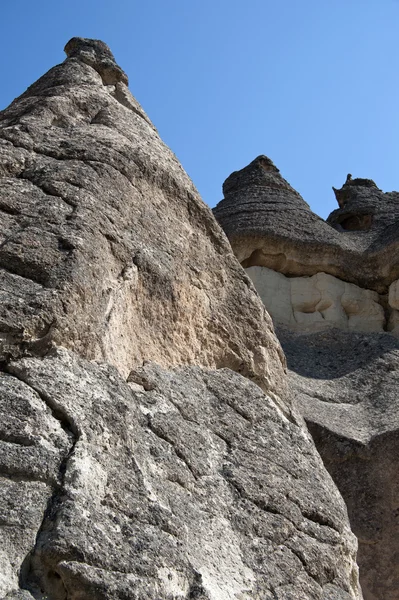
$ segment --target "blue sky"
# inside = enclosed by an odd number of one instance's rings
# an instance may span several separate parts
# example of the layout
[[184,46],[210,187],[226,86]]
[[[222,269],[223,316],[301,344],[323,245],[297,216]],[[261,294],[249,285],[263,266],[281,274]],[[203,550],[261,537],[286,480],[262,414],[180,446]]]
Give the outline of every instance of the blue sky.
[[330,186],[341,186],[349,172],[356,176],[373,178],[384,191],[399,190],[398,158],[399,132],[398,108],[399,104],[398,61],[399,0],[131,0],[97,1],[3,0],[0,38],[2,81],[0,92],[0,104],[2,108],[50,67],[64,59],[63,46],[74,35],[102,39],[109,44],[118,62],[128,75],[131,89],[195,183],[205,201],[212,206],[220,200],[222,183],[231,172],[243,167],[259,154],[267,154],[280,169],[283,175],[303,196],[315,212],[324,217],[337,206]]

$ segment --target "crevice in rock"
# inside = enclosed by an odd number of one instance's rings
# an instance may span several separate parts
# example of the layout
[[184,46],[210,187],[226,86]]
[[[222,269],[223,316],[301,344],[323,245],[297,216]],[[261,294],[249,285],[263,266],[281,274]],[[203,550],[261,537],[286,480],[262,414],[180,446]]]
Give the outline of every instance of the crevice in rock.
[[36,286],[49,289],[48,287],[41,282],[37,281],[34,279],[26,275],[22,275],[19,273],[13,271],[10,266],[5,266],[3,263],[0,267],[0,270],[2,270],[8,273],[14,277],[19,277],[25,280],[35,284],[35,286]]
[[38,551],[41,536],[46,527],[47,522],[55,520],[58,507],[65,493],[64,483],[68,462],[73,454],[80,437],[80,429],[66,410],[45,393],[39,386],[32,383],[28,374],[16,363],[11,363],[6,365],[5,371],[32,389],[50,410],[53,417],[58,421],[70,440],[70,446],[69,450],[60,463],[59,469],[60,485],[53,485],[53,492],[48,501],[41,524],[37,532],[34,546],[21,565],[19,582],[20,588],[27,590],[37,599],[56,600],[67,600],[67,591],[63,584],[61,576],[52,568],[44,563]]
[[24,435],[17,435],[10,433],[5,432],[7,431],[0,431],[0,442],[4,442],[6,443],[13,444],[21,446],[29,447],[34,445],[34,439],[32,439],[32,436]]
[[67,216],[70,218],[75,213],[77,209],[77,205],[70,200],[64,195],[59,194],[50,189],[50,187],[43,183],[39,184],[34,176],[24,172],[17,177],[30,182],[34,186],[38,188],[44,195],[52,197],[59,198],[72,209],[71,214]]
[[4,241],[0,243],[0,249],[1,249],[9,243],[15,240],[18,236],[21,233],[29,227],[29,224],[24,224],[26,225],[21,226],[17,231],[13,232],[10,236],[6,237]]
[[[224,464],[221,474],[234,491],[241,498],[249,502],[262,511],[280,516],[292,525],[293,525],[294,529],[319,542],[319,538],[309,532],[307,527],[294,521],[294,520],[272,506],[265,501],[258,500],[251,497],[238,482],[234,480],[231,472],[228,466]],[[301,512],[303,518],[317,524],[321,524],[314,518],[309,518],[309,512],[305,511],[297,501],[290,496],[289,501],[296,505]],[[322,516],[319,520],[323,521],[323,525],[340,535],[342,534],[340,533],[331,521],[327,525]]]
[[3,204],[1,204],[0,207],[0,211],[6,214],[13,216],[24,216],[26,215],[22,215],[20,211],[15,208],[7,206]]
[[[303,569],[306,573],[317,585],[321,586],[322,584],[311,572],[306,561],[306,560],[303,555],[299,550],[295,549],[286,541],[284,545],[291,552],[299,560],[301,564]],[[331,574],[331,581],[325,581],[324,584],[330,583],[334,578],[333,574],[332,576]]]
[[195,480],[199,480],[200,474],[194,468],[190,463],[187,458],[176,446],[173,440],[168,437],[166,433],[155,426],[151,419],[150,415],[148,415],[147,425],[152,432],[158,437],[168,443],[173,449],[176,455],[187,467],[195,479]]

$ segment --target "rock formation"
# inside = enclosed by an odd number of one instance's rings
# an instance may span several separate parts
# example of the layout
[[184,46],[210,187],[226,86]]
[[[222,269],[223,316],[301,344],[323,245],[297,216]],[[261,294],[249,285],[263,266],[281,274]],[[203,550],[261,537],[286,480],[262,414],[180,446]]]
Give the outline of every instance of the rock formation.
[[229,176],[223,186],[224,198],[213,211],[228,236],[238,259],[244,267],[263,266],[289,276],[308,276],[323,272],[367,289],[372,289],[384,295],[391,283],[399,279],[399,192],[383,193],[370,179],[349,179],[340,190],[334,190],[341,207],[332,213],[326,222],[311,211],[308,205],[296,191],[284,180],[271,160],[262,155],[243,169]]
[[291,408],[286,382],[286,363],[270,319],[251,282],[234,257],[226,237],[172,153],[162,143],[147,116],[127,88],[127,77],[103,42],[74,38],[66,46],[67,59],[42,77],[0,114],[0,266],[2,279],[0,313],[0,399],[2,414],[0,429],[0,599],[61,600],[232,600],[359,600],[355,538],[350,529],[345,503],[325,468],[301,417]]
[[398,295],[399,193],[383,193],[370,179],[353,179],[349,174],[342,189],[334,189],[339,206],[325,222],[314,214],[296,191],[283,179],[269,158],[261,156],[239,172],[233,173],[224,184],[225,197],[213,211],[227,233],[235,253],[254,283],[274,321],[288,361],[290,388],[293,404],[304,417],[324,462],[346,501],[352,527],[359,540],[358,560],[361,584],[365,600],[399,600],[399,410],[398,387],[399,378]]

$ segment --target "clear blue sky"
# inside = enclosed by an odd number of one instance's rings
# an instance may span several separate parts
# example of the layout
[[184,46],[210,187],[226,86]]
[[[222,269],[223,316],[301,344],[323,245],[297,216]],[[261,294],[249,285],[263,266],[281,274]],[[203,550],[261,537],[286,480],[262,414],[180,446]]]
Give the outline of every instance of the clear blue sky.
[[118,62],[128,75],[131,89],[195,183],[205,201],[212,206],[220,200],[222,182],[234,170],[240,169],[259,154],[269,155],[287,180],[303,195],[314,211],[325,217],[336,205],[330,186],[341,186],[348,172],[356,176],[373,178],[384,191],[398,190],[399,103],[398,64],[399,0],[116,0],[112,3],[100,0],[3,0],[0,37],[2,80],[0,92],[0,106],[4,107],[50,67],[64,59],[63,46],[73,36],[96,37],[109,44]]

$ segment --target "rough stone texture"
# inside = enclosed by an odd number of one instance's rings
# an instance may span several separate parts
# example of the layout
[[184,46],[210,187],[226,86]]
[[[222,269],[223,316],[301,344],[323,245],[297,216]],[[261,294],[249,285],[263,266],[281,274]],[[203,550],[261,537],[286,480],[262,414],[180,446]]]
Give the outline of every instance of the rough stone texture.
[[399,445],[399,409],[398,394],[399,372],[399,342],[392,337],[382,334],[351,334],[338,331],[306,335],[296,335],[282,329],[279,333],[288,360],[292,393],[309,427],[324,462],[346,501],[352,527],[359,540],[358,562],[360,570],[360,579],[365,600],[397,600],[399,596],[399,472],[398,467]]
[[273,320],[278,325],[284,325],[293,330],[307,332],[334,327],[348,331],[379,332],[384,331],[385,323],[384,309],[380,302],[380,298],[377,292],[360,288],[356,285],[345,282],[325,273],[318,273],[311,277],[287,277],[282,274],[265,267],[251,267],[246,270]]
[[[14,406],[16,415],[27,415],[27,409],[13,404],[14,398],[34,408],[23,425],[17,423],[7,443],[25,457],[19,466],[22,481],[12,482],[19,491],[8,490],[9,504],[15,503],[19,512],[24,486],[31,486],[38,498],[35,514],[26,519],[31,528],[13,549],[13,569],[24,564],[19,583],[36,598],[67,599],[136,598],[271,599],[357,599],[356,542],[347,525],[346,508],[302,425],[286,419],[274,401],[249,381],[227,369],[212,371],[194,367],[183,367],[167,372],[152,362],[132,373],[127,384],[113,367],[89,363],[62,349],[45,357],[13,361],[0,381],[4,385],[3,396]],[[3,508],[1,533],[6,536],[16,527],[14,512]],[[2,596],[16,592],[15,576],[3,581]],[[35,431],[33,446],[26,446],[30,431]],[[46,462],[40,452],[49,456]]]
[[2,281],[0,303],[0,402],[2,413],[0,432],[0,598],[10,600],[298,600],[359,600],[355,538],[350,529],[345,504],[322,463],[302,419],[291,410],[285,391],[285,361],[270,319],[251,282],[237,262],[224,235],[172,153],[162,143],[150,121],[127,88],[127,79],[104,42],[75,38],[66,45],[67,60],[47,73],[0,115],[0,264]]
[[270,159],[260,156],[247,167],[231,175],[224,184],[224,200],[215,208],[215,214],[228,235],[236,255],[246,269],[277,325],[284,325],[277,330],[288,360],[292,400],[305,419],[324,462],[346,501],[352,528],[359,540],[360,580],[365,600],[399,600],[399,403],[398,394],[399,372],[399,347],[397,339],[382,330],[399,335],[399,286],[398,282],[399,196],[398,192],[384,193],[370,179],[352,179],[350,174],[341,189],[334,189],[339,206],[325,222],[312,213],[304,201],[280,175]]
[[[0,311],[0,357],[21,356],[21,348],[43,353],[53,340],[91,359],[103,359],[115,365],[124,374],[144,360],[154,360],[165,366],[194,363],[212,367],[230,367],[248,376],[268,390],[284,395],[284,359],[266,311],[232,254],[227,240],[172,152],[165,146],[126,85],[127,79],[104,42],[74,38],[66,45],[67,61],[53,68],[0,114],[0,264],[2,281]],[[245,326],[245,342],[240,333]]]
[[335,190],[340,207],[325,221],[313,213],[300,195],[289,185],[269,158],[261,155],[243,169],[229,176],[223,186],[224,198],[214,210],[215,216],[227,234],[238,260],[246,267],[263,266],[290,276],[312,275],[324,272],[362,287],[385,293],[390,284],[399,277],[399,192],[384,193],[369,179],[349,179],[340,190]]

